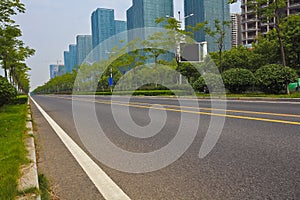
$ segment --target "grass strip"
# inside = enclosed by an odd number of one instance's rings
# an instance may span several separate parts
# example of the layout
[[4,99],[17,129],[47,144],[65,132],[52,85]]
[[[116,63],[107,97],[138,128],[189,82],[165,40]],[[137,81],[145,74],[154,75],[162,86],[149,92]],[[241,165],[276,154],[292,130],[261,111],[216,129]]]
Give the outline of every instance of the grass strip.
[[0,199],[15,199],[18,193],[17,190],[18,180],[20,176],[20,166],[29,162],[26,156],[26,150],[24,142],[26,127],[26,118],[27,104],[20,104],[18,105],[5,105],[0,108]]

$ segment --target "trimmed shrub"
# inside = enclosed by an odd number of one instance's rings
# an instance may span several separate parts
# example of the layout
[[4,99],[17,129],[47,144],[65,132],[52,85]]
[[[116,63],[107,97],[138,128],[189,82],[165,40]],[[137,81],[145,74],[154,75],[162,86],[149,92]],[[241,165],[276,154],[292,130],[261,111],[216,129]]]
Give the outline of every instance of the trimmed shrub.
[[0,106],[1,106],[10,102],[15,99],[17,95],[17,91],[16,90],[7,80],[7,79],[1,76],[0,77]]
[[259,89],[264,92],[266,93],[270,93],[277,94],[286,89],[287,85],[292,82],[295,82],[297,79],[297,75],[296,71],[288,67],[283,67],[282,65],[276,64],[269,64],[271,65],[267,65],[260,68],[256,71],[255,76],[257,81],[256,83]]
[[250,70],[238,68],[233,68],[224,72],[222,75],[225,87],[232,93],[242,93],[246,91],[247,89],[255,84],[255,78],[253,74]]
[[211,73],[208,73],[204,75],[198,78],[199,79],[195,81],[193,85],[194,90],[201,92],[207,93],[210,92],[217,92],[222,91],[224,86],[223,84],[222,77],[219,75]]

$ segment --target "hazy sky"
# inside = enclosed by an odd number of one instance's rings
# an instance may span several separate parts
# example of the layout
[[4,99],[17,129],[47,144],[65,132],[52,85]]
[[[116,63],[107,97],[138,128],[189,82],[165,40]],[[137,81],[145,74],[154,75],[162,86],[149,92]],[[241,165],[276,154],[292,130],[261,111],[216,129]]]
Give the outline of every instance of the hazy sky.
[[[49,80],[49,65],[53,63],[62,62],[63,64],[63,51],[68,49],[68,45],[75,43],[75,37],[79,34],[91,34],[90,15],[97,7],[112,8],[115,10],[115,19],[126,20],[126,10],[131,6],[132,0],[21,0],[26,6],[26,13],[18,15],[16,18],[17,23],[20,24],[23,34],[22,38],[26,44],[36,50],[36,54],[27,60],[28,66],[32,69],[30,73],[31,77],[31,90],[35,89],[38,86],[43,84]],[[183,11],[183,0],[174,0],[175,8],[175,14],[179,10]],[[239,4],[231,5],[231,12],[239,12]],[[3,75],[2,69],[0,72]]]

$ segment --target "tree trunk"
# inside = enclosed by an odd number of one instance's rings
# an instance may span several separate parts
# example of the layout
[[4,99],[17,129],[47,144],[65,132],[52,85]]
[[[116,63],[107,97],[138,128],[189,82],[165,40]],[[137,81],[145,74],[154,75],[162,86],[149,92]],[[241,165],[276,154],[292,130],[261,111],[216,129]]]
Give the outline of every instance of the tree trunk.
[[275,27],[277,34],[277,36],[279,41],[281,56],[282,64],[285,68],[286,66],[285,52],[284,47],[283,40],[281,36],[281,30],[279,26],[280,21],[279,19],[280,17],[279,8],[276,8],[275,13]]

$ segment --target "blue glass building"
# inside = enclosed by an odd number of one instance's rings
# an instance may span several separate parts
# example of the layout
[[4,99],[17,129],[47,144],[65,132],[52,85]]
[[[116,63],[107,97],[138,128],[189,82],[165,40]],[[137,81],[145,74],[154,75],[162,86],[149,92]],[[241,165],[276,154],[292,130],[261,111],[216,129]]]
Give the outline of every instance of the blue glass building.
[[115,34],[115,29],[114,11],[113,9],[99,8],[93,12],[91,17],[92,33],[92,44],[93,48],[94,48],[103,41],[107,39]]
[[49,66],[50,72],[50,79],[51,79],[55,78],[58,74],[58,65],[54,64],[52,64]]
[[115,34],[117,34],[123,32],[127,30],[127,23],[126,21],[116,20],[115,21]]
[[[163,27],[163,24],[156,24],[155,22],[156,18],[164,17],[167,15],[173,17],[174,15],[174,9],[173,0],[133,0],[133,4],[127,11],[127,29],[130,30],[138,28],[151,27]],[[136,37],[135,35],[129,35],[128,37],[129,41],[130,41]],[[143,33],[141,33],[142,37],[143,37]],[[145,38],[140,38],[140,39],[144,39]]]
[[[221,23],[224,21],[230,21],[230,10],[228,0],[184,0],[184,7],[185,15],[194,14],[194,15],[185,19],[185,25],[194,27],[197,23],[206,21],[208,22],[207,27],[214,30],[214,22],[217,18]],[[201,42],[207,41],[208,45],[208,52],[213,52],[218,51],[218,45],[215,39],[205,34],[204,30],[199,30],[201,31],[196,32],[194,36],[196,41]],[[230,27],[224,27],[226,34],[224,40],[223,46],[223,50],[227,50],[231,48],[231,36]]]
[[77,55],[77,66],[80,66],[89,53],[91,52],[92,48],[92,36],[90,35],[79,35],[76,37]]
[[72,71],[74,69],[77,69],[77,45],[73,44],[72,44],[70,45],[69,46],[69,50],[70,62],[70,66],[72,67]]
[[64,63],[67,74],[68,73],[72,72],[71,60],[70,53],[69,51],[64,51]]

